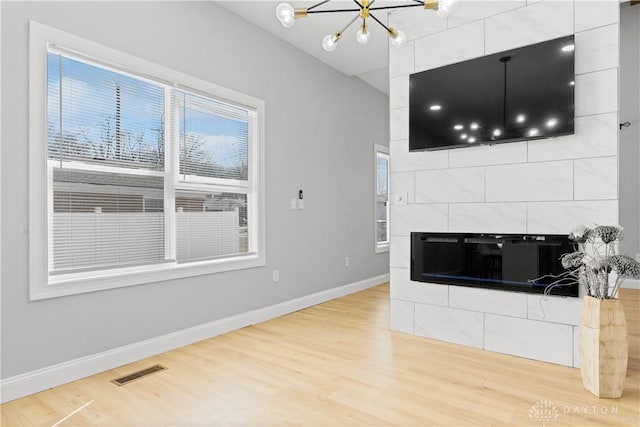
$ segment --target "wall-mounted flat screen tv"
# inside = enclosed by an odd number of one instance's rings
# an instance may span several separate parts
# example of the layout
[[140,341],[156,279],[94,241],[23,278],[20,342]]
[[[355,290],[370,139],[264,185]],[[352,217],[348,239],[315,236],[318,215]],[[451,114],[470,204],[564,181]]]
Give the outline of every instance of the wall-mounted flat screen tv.
[[410,78],[410,118],[409,151],[433,150],[546,138],[574,133],[574,36],[572,35],[455,64],[412,74]]

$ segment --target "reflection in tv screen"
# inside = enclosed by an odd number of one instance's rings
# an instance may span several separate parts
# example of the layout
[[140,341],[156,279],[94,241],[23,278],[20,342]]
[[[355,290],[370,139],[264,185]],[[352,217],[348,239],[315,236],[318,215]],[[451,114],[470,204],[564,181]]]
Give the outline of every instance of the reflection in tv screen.
[[574,37],[573,35],[414,74],[410,76],[410,118],[409,151],[431,150],[546,138],[574,133]]

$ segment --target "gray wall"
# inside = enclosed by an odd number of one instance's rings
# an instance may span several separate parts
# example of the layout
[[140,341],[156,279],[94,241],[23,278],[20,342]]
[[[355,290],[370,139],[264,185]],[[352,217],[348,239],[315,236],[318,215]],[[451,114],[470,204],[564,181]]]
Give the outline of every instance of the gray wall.
[[[210,2],[166,2],[60,3],[2,2],[2,280],[2,378],[6,378],[42,367],[110,349],[312,293],[388,273],[388,254],[374,255],[373,216],[373,144],[388,144],[388,98],[358,79],[345,76]],[[29,18],[125,52],[265,100],[267,109],[266,133],[267,267],[258,268],[31,302],[28,298],[28,217],[27,194],[28,172],[28,23]],[[289,202],[301,188],[305,193],[305,211],[292,211]],[[280,269],[280,283],[272,284],[272,270]],[[344,256],[350,256],[351,267],[344,267]]]
[[621,5],[620,14],[620,122],[630,122],[632,127],[622,128],[620,135],[620,223],[624,228],[624,239],[622,243],[622,253],[632,256],[640,253],[640,104],[640,5],[631,6],[628,2]]

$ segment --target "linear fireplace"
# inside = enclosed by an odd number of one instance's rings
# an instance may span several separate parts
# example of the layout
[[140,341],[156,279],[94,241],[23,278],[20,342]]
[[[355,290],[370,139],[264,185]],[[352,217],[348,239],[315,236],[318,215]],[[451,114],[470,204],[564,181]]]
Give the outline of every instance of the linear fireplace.
[[[497,234],[451,233],[433,233],[411,232],[411,280],[431,283],[495,289],[531,293],[543,293],[545,289],[555,279],[545,278],[532,281],[543,276],[561,273],[563,269],[559,260],[561,255],[573,251],[572,243],[566,235]],[[551,290],[549,294],[578,297],[578,285],[574,283],[562,283]]]

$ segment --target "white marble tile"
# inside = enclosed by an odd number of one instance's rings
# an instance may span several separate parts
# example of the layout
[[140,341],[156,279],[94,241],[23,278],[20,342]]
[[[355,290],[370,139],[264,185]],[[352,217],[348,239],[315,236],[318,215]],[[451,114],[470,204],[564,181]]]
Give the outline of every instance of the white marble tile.
[[402,75],[390,79],[390,92],[389,97],[390,109],[403,108],[409,108],[409,75]]
[[619,52],[619,28],[618,23],[575,34],[575,74],[582,74],[617,67],[619,63],[618,50]]
[[449,306],[453,308],[458,308],[475,311],[525,318],[527,317],[527,294],[486,289],[457,286],[451,286],[449,293]]
[[576,117],[595,114],[618,111],[618,68],[611,69],[579,75],[575,79],[575,113]]
[[389,14],[389,25],[397,29],[404,31],[408,41],[423,37],[433,33],[445,30],[447,27],[447,19],[440,17],[433,11],[426,11],[419,6],[414,8],[399,9]]
[[449,150],[409,152],[408,147],[408,140],[404,140],[392,141],[390,145],[391,152],[390,165],[391,172],[406,171],[424,170],[431,169],[441,169],[448,168]]
[[574,338],[573,339],[574,343],[573,354],[573,367],[575,368],[579,368],[580,366],[579,340],[579,326],[574,326],[573,331]]
[[605,200],[616,199],[618,195],[618,156],[606,157],[576,160],[574,161],[575,175],[574,200]]
[[414,41],[410,41],[398,47],[389,48],[389,76],[392,78],[401,75],[407,75],[414,72]]
[[527,223],[527,208],[526,203],[458,203],[449,205],[449,232],[499,233],[526,233]]
[[575,3],[575,31],[579,32],[606,25],[619,22],[619,0],[590,1],[578,0]]
[[449,286],[441,284],[437,284],[420,282],[410,280],[410,269],[390,268],[390,298],[398,300],[409,301],[419,303],[443,306],[448,306],[448,292]]
[[484,315],[483,313],[431,305],[419,304],[415,304],[415,322],[414,331],[415,335],[458,344],[479,348],[483,348],[483,333]]
[[390,267],[410,269],[410,258],[411,254],[410,243],[410,238],[407,236],[391,236],[390,241],[390,252],[389,256],[390,260]]
[[549,296],[530,294],[527,295],[528,313],[528,318],[534,320],[574,325],[579,325],[580,321],[580,316],[583,298],[553,296]]
[[478,0],[473,1],[464,1],[460,2],[459,7],[448,18],[448,28],[451,28],[466,24],[470,22],[485,18],[514,9],[525,6],[526,0],[512,0],[494,1],[490,0],[486,1]]
[[619,223],[618,212],[618,204],[617,200],[608,200],[604,201],[581,201],[528,203],[528,233],[567,234],[578,226],[583,224],[590,227],[597,225],[615,224]]
[[557,324],[490,314],[485,314],[484,348],[488,350],[568,366],[573,366],[573,327],[569,325]]
[[414,203],[414,183],[415,181],[414,172],[393,172],[389,174],[389,190],[390,194],[401,193],[407,193],[407,203]]
[[573,165],[571,161],[557,161],[555,162],[545,162],[498,166],[491,166],[486,168],[486,201],[538,201],[573,200]]
[[471,202],[479,202],[484,201],[484,168],[461,168],[459,169],[451,169],[424,171],[420,171],[416,172],[416,203]]
[[408,139],[409,135],[409,108],[399,108],[390,110],[390,134],[391,140],[399,140]]
[[449,161],[450,167],[458,167],[481,166],[517,163],[523,163],[527,161],[527,142],[517,142],[513,143],[506,143],[489,146],[468,147],[450,150]]
[[573,34],[573,2],[567,2],[545,1],[487,18],[486,23],[486,40],[485,55],[495,53]]
[[411,334],[414,334],[414,303],[392,299],[390,301],[390,330]]
[[575,134],[554,138],[539,140],[528,141],[528,160],[531,162],[596,157],[612,156],[617,154],[618,117],[616,113],[606,113],[575,118]]
[[470,59],[479,57],[484,55],[484,21],[477,21],[464,26],[458,27],[415,40],[415,71],[417,72],[436,68]]
[[409,236],[410,232],[448,232],[448,204],[410,204],[405,206],[391,206],[391,210],[390,214],[391,222],[390,229],[391,235],[404,235]]

